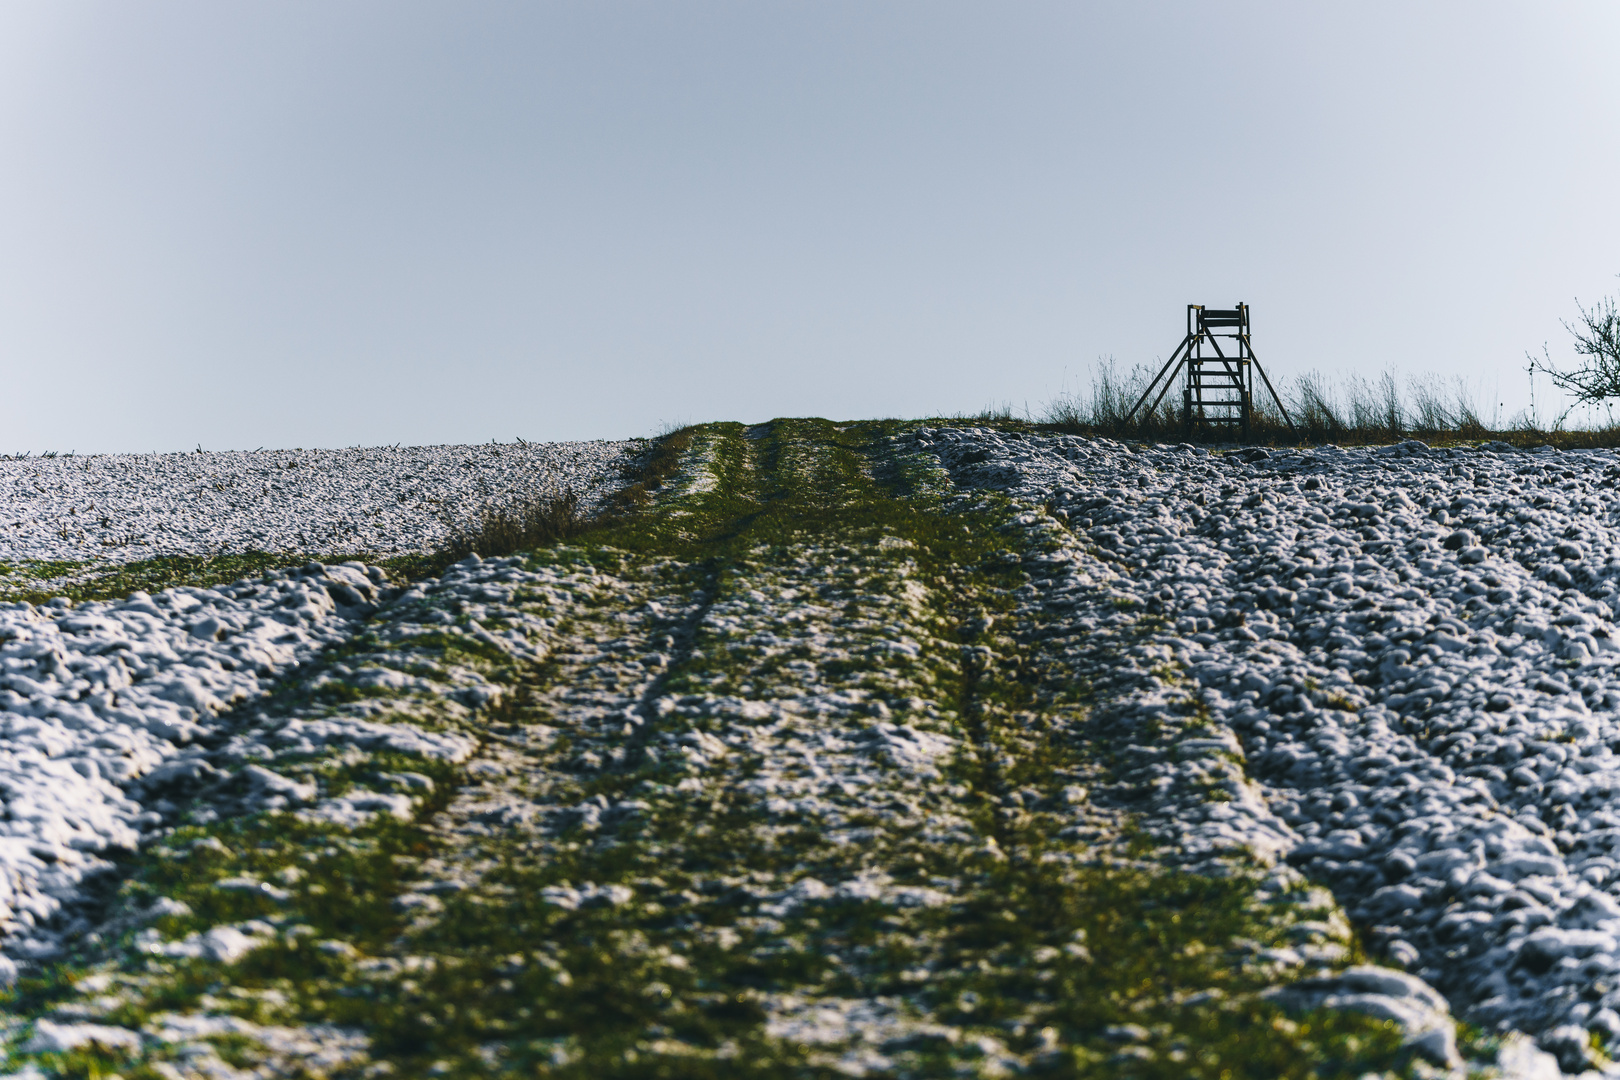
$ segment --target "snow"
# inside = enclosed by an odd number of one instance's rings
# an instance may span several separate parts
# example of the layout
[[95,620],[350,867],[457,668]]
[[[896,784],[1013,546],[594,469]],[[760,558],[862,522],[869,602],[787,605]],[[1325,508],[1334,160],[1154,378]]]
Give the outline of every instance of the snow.
[[[1539,1077],[1591,1066],[1588,1032],[1610,1046],[1620,1039],[1620,459],[1612,453],[1398,447],[1223,453],[968,428],[916,428],[895,449],[932,456],[957,507],[1010,498],[1028,582],[1016,596],[1060,640],[1077,642],[1060,660],[1102,692],[1101,720],[1125,738],[1127,764],[1115,782],[1089,778],[1064,790],[1074,835],[1100,835],[1131,814],[1173,857],[1202,868],[1246,852],[1275,867],[1270,891],[1282,896],[1302,874],[1330,889],[1382,964],[1312,976],[1315,966],[1347,963],[1338,926],[1264,960],[1300,977],[1278,984],[1290,1000],[1393,1018],[1435,1064],[1455,1064],[1452,1018],[1536,1037],[1503,1044],[1503,1073]],[[842,843],[862,842],[828,807],[867,807],[944,844],[973,834],[939,788],[940,762],[965,751],[961,734],[931,711],[929,687],[907,664],[937,643],[918,616],[903,543],[858,556],[805,547],[796,570],[759,571],[725,597],[681,593],[663,579],[470,559],[436,581],[390,590],[375,567],[319,564],[211,589],[179,589],[112,602],[0,608],[0,931],[0,976],[49,960],[87,926],[74,915],[88,880],[171,823],[174,791],[218,791],[220,813],[275,808],[342,825],[411,814],[433,781],[410,772],[327,799],[281,764],[322,749],[399,751],[466,770],[444,826],[468,836],[566,821],[604,830],[647,809],[633,800],[555,801],[525,752],[548,743],[548,726],[486,747],[448,724],[412,721],[412,708],[463,716],[505,692],[470,667],[433,673],[371,656],[352,657],[321,676],[394,694],[310,715],[263,716],[252,705],[326,647],[371,632],[383,643],[441,630],[528,660],[556,658],[558,619],[604,619],[596,647],[577,637],[548,722],[573,733],[579,773],[634,748],[685,763],[679,791],[728,782],[737,757],[767,763],[742,781],[775,818],[819,817]],[[62,518],[112,512],[147,539],[117,554],[302,545],[317,534],[370,551],[429,547],[445,534],[427,495],[464,505],[499,480],[602,490],[634,443],[253,455],[181,455],[0,462],[7,558],[85,558],[79,540],[54,536]],[[915,695],[907,715],[789,667],[747,693],[717,680],[707,693],[658,696],[670,634],[701,632],[815,657],[886,657],[893,691]],[[927,1034],[884,999],[850,1003],[780,993],[767,1002],[770,1026],[809,1043],[838,1041],[859,1027]],[[859,896],[904,909],[944,904],[949,888],[902,887],[876,874],[840,882],[806,877],[756,890],[772,912]],[[149,931],[142,947],[157,954],[239,960],[275,931],[244,923],[168,943]],[[813,587],[833,570],[857,574],[893,575],[860,597],[874,624],[838,628]],[[442,906],[435,890],[476,886],[481,873],[472,854],[400,901],[425,920]],[[546,901],[567,909],[631,902],[631,889],[588,881],[547,890]],[[120,1028],[38,1022],[37,1045],[139,1037]],[[966,645],[962,663],[992,664],[996,644]],[[652,718],[691,725],[691,731],[644,735]],[[218,888],[275,890],[271,883],[231,878]],[[883,1067],[875,1050],[847,1067]]]
[[[351,562],[308,566],[214,588],[173,588],[152,596],[137,591],[121,601],[0,605],[0,855],[0,932],[8,956],[39,962],[58,954],[62,940],[84,930],[72,911],[90,880],[162,823],[165,791],[220,775],[203,750],[234,710],[261,695],[328,645],[347,640],[397,589],[386,588],[383,570]],[[465,515],[499,491],[506,498],[574,489],[590,506],[617,483],[639,441],[612,443],[534,444],[362,450],[103,456],[0,460],[0,559],[99,559],[85,535],[57,536],[64,522],[111,517],[110,529],[145,539],[108,549],[122,559],[251,547],[275,550],[319,545],[377,551],[421,550],[446,540],[446,515]],[[340,717],[292,722],[268,737],[281,750],[333,745],[384,746],[449,760],[465,759],[474,744],[464,736]],[[315,790],[253,764],[238,773],[248,804],[267,809],[307,803]],[[313,814],[349,822],[376,812],[401,813],[400,799],[381,793],[314,806]],[[15,979],[15,961],[0,956],[0,979]]]
[[36,1026],[35,1035],[25,1047],[32,1052],[68,1052],[88,1045],[92,1045],[113,1049],[139,1049],[142,1040],[139,1033],[123,1028],[92,1024],[58,1024],[42,1019]]
[[647,444],[631,440],[614,442],[485,444],[428,447],[0,458],[0,560],[110,560],[125,562],[165,555],[246,551],[300,551],[336,555],[383,555],[434,550],[450,539],[451,523],[467,526],[485,503],[555,496],[571,488],[587,506],[622,483],[623,468]]
[[[197,746],[236,705],[260,695],[327,644],[345,640],[381,597],[382,571],[356,564],[311,566],[213,589],[178,588],[152,596],[138,592],[122,601],[39,607],[19,603],[0,610],[0,792],[7,816],[0,824],[0,923],[9,953],[41,960],[56,953],[61,931],[43,929],[79,896],[83,882],[109,867],[108,856],[137,846],[142,832],[160,825],[163,815],[142,803],[156,801],[166,785],[215,772]],[[357,598],[359,606],[340,605],[338,596]],[[255,773],[243,778],[263,788]]]
[[[1036,585],[1041,602],[1060,611],[1090,565],[1105,567],[1106,588],[1163,621],[1148,645],[1184,667],[1220,741],[1239,750],[1262,798],[1230,819],[1222,841],[1283,858],[1331,888],[1389,961],[1408,963],[1481,1027],[1552,1035],[1572,1025],[1608,1040],[1619,1034],[1620,822],[1614,799],[1620,788],[1620,632],[1620,522],[1614,453],[1430,449],[1416,442],[1375,449],[1201,454],[1189,448],[925,429],[917,437],[965,487],[1004,492],[1031,507],[1030,522],[1059,521],[1070,562]],[[1167,712],[1171,698],[1156,686],[1112,706],[1122,725]],[[1209,843],[1211,829],[1173,816],[1156,824],[1159,835],[1195,852]],[[1162,754],[1144,760],[1143,781],[1169,781]],[[1578,1041],[1557,1035],[1568,1069],[1582,1064]],[[1206,734],[1172,748],[1182,755],[1214,748]]]

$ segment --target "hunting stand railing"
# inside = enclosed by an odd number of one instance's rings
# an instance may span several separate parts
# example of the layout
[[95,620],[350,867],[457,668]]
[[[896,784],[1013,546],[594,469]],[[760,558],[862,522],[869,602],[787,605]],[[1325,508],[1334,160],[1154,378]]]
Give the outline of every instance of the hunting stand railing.
[[[1183,422],[1189,437],[1199,425],[1212,429],[1234,429],[1245,438],[1250,434],[1253,405],[1253,376],[1257,372],[1291,433],[1298,435],[1284,405],[1254,355],[1249,330],[1248,305],[1240,303],[1233,309],[1208,309],[1201,305],[1188,305],[1186,336],[1125,418],[1128,425],[1139,415],[1151,416],[1175,382],[1177,373],[1184,369],[1186,374],[1183,386]],[[1223,339],[1230,341],[1231,355],[1220,346]],[[1142,413],[1142,406],[1152,395],[1153,403]]]

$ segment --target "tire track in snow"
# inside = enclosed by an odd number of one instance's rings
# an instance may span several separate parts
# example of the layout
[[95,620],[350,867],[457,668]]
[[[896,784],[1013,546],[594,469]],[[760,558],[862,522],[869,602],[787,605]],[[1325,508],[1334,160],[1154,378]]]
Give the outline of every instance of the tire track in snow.
[[935,433],[934,448],[962,484],[1007,492],[1068,523],[1121,567],[1120,597],[1165,619],[1154,645],[1187,679],[1183,693],[1145,701],[1133,720],[1140,728],[1158,712],[1202,712],[1262,788],[1272,817],[1261,840],[1334,890],[1386,958],[1410,966],[1445,991],[1464,1016],[1491,1030],[1529,1030],[1572,1071],[1593,1063],[1588,1034],[1602,1044],[1620,1039],[1620,993],[1611,988],[1620,966],[1615,756],[1617,544],[1613,454],[1521,454],[1430,450],[1417,443],[1372,451],[1229,455],[1219,462],[1187,447],[1140,449],[1070,438],[1007,438],[981,431]]

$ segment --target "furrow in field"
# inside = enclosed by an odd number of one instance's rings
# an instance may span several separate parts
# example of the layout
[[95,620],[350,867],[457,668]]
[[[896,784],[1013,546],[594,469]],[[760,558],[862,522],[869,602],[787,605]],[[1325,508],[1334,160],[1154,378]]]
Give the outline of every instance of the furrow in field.
[[1244,845],[1272,827],[1225,734],[1195,712],[1156,637],[1155,616],[1125,599],[1107,564],[1044,519],[993,495],[962,497],[933,457],[892,426],[779,421],[753,429],[711,424],[693,438],[686,469],[646,517],[578,544],[515,560],[469,561],[408,591],[235,726],[170,793],[181,825],[131,860],[96,936],[80,937],[70,965],[19,987],[12,1056],[52,1072],[120,1069],[124,1075],[787,1076],[1071,1075],[1100,1068],[1152,1075],[1286,1074],[1331,1063],[1344,1076],[1399,1063],[1413,1039],[1439,1060],[1451,1056],[1442,1008],[1405,1002],[1407,1026],[1336,1012],[1295,1023],[1265,991],[1302,973],[1344,981],[1354,948],[1328,897],[1288,871],[1245,862]]
[[22,982],[13,1007],[38,1019],[14,1037],[12,1052],[67,1067],[80,1059],[193,1076],[246,1067],[265,1077],[358,1068],[375,1057],[399,1027],[387,1010],[362,1007],[354,997],[369,988],[370,965],[388,956],[416,910],[418,868],[440,850],[433,825],[468,776],[477,777],[487,715],[548,657],[557,623],[601,598],[599,575],[589,568],[470,562],[406,592],[349,640],[328,650],[262,705],[240,711],[224,738],[199,746],[164,776],[162,792],[179,823],[129,861],[97,931],[69,942],[71,965]]
[[[1372,947],[1391,963],[1411,968],[1445,992],[1462,1015],[1491,1031],[1528,1030],[1571,1071],[1599,1063],[1620,1032],[1612,974],[1620,969],[1614,850],[1616,651],[1616,466],[1608,453],[1518,455],[1509,448],[1435,451],[1416,443],[1370,451],[1247,452],[1214,458],[1188,447],[1127,448],[1063,438],[1006,439],[982,432],[924,432],[923,439],[965,486],[1012,494],[1038,518],[1065,523],[1116,570],[1121,601],[1158,617],[1150,642],[1180,685],[1156,704],[1185,727],[1194,717],[1218,732],[1274,813],[1262,844],[1333,889]],[[1133,730],[1149,731],[1155,703],[1142,699]],[[1160,767],[1148,746],[1142,775]]]

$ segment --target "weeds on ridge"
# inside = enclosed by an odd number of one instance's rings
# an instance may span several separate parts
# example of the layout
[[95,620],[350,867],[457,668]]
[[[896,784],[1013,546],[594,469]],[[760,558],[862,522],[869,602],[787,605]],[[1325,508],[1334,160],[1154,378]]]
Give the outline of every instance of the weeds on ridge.
[[553,544],[577,536],[589,526],[589,519],[583,511],[577,493],[569,488],[557,496],[547,498],[531,497],[503,507],[486,502],[481,509],[476,523],[468,529],[456,528],[443,554],[452,563],[474,554],[486,557],[500,557]]
[[587,513],[576,492],[570,489],[555,497],[523,499],[503,507],[486,501],[475,523],[469,529],[454,525],[450,544],[433,558],[441,568],[473,554],[493,558],[548,547],[621,522],[629,515],[646,506],[678,470],[683,456],[692,444],[694,428],[677,429],[655,440],[650,450],[639,461],[626,486],[613,493],[595,514]]
[[690,450],[697,428],[685,426],[664,433],[654,440],[652,447],[640,464],[639,472],[627,486],[612,496],[609,501],[609,513],[621,513],[643,507],[679,470],[683,456]]
[[482,557],[502,557],[553,545],[614,524],[646,505],[679,469],[682,458],[691,445],[695,428],[685,427],[660,435],[636,464],[625,486],[612,494],[595,514],[588,513],[572,488],[555,497],[523,499],[503,507],[487,502],[480,509],[476,523],[467,528],[452,524],[452,542],[432,559],[441,568],[475,553]]
[[[1292,432],[1269,396],[1257,390],[1247,445],[1378,445],[1414,438],[1433,444],[1500,441],[1522,449],[1549,444],[1565,450],[1620,446],[1620,423],[1611,421],[1589,428],[1545,427],[1525,415],[1504,419],[1481,408],[1464,380],[1449,384],[1436,377],[1408,378],[1404,389],[1388,371],[1372,381],[1353,375],[1336,385],[1320,372],[1311,372],[1292,380],[1278,379],[1276,385],[1295,427]],[[1026,408],[1023,422],[1042,429],[1125,440],[1160,442],[1228,442],[1237,437],[1234,429],[1197,426],[1189,430],[1182,414],[1179,387],[1173,387],[1156,406],[1127,419],[1155,372],[1139,364],[1123,375],[1111,360],[1094,371],[1090,393],[1066,393],[1047,403],[1037,416]],[[1019,421],[1009,404],[1000,404],[967,418],[992,423]]]

